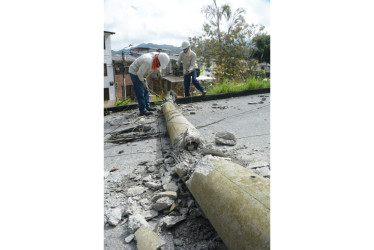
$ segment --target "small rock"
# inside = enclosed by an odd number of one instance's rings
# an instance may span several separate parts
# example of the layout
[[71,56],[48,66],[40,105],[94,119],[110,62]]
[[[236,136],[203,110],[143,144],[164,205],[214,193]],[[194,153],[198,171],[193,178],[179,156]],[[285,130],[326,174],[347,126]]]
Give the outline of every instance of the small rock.
[[190,114],[193,115],[197,113],[195,111],[191,111]]
[[106,179],[110,174],[110,172],[109,171],[105,171],[104,174],[104,179]]
[[163,220],[165,224],[166,228],[170,228],[177,224],[178,223],[186,219],[186,217],[184,216],[165,216],[163,219]]
[[253,171],[259,175],[264,177],[266,176],[270,176],[270,171],[268,167],[260,167],[262,168],[257,168],[253,170]]
[[161,184],[160,183],[152,182],[146,182],[144,185],[148,187],[153,190],[157,190],[161,188]]
[[174,159],[171,157],[167,158],[163,161],[165,162],[163,163],[170,164],[174,163]]
[[174,239],[174,244],[177,246],[182,246],[183,245],[183,241],[179,239]]
[[107,221],[109,224],[113,226],[117,226],[121,220],[122,214],[122,209],[120,208],[116,208],[114,209],[110,209],[107,213]]
[[161,178],[162,185],[168,184],[172,179],[172,177],[170,176],[166,176]]
[[147,171],[152,173],[157,171],[157,168],[155,166],[151,166],[147,168]]
[[178,210],[180,211],[179,212],[183,215],[187,214],[188,212],[188,208],[182,208]]
[[216,133],[215,140],[216,144],[228,145],[232,146],[236,145],[236,138],[234,134],[230,132],[224,131],[226,132],[220,132]]
[[134,232],[142,226],[150,227],[150,226],[143,216],[139,214],[129,215],[128,227],[131,231],[132,233]]
[[166,192],[161,192],[157,194],[152,198],[152,202],[154,202],[160,198],[163,197],[168,197],[172,199],[173,200],[175,200],[177,197],[177,193],[173,191],[164,191]]
[[146,165],[148,162],[149,161],[142,161],[137,165]]
[[135,181],[137,181],[141,179],[141,175],[136,175],[136,177],[132,179]]
[[151,175],[149,175],[143,178],[143,182],[149,182],[153,181],[153,179]]
[[195,200],[189,200],[187,204],[188,208],[189,208],[193,205],[194,201]]
[[133,234],[131,234],[125,238],[125,242],[128,243],[129,243],[134,239],[135,235]]
[[167,191],[172,191],[176,192],[178,191],[178,187],[175,181],[171,181],[170,183],[163,185],[164,190]]
[[157,166],[162,164],[164,162],[164,158],[160,158],[155,161],[155,165],[157,165]]
[[160,211],[169,207],[174,203],[174,200],[169,197],[162,197],[158,199],[157,200],[156,202],[152,204],[152,208],[158,211]]
[[136,186],[135,187],[129,188],[127,191],[127,196],[135,196],[140,194],[144,192],[145,192],[146,189],[144,187]]
[[158,211],[152,210],[147,210],[149,211],[145,211],[141,212],[141,214],[147,221],[153,218],[158,216]]

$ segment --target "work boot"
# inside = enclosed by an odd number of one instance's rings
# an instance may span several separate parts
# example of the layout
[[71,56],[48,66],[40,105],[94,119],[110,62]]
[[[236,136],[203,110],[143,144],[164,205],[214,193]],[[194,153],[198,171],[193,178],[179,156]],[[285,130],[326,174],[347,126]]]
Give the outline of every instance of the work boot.
[[147,111],[144,111],[140,112],[139,116],[148,116],[154,114],[152,112],[145,110]]
[[205,90],[202,92],[202,96],[205,96],[207,92]]
[[156,108],[149,107],[145,108],[149,111],[156,111]]

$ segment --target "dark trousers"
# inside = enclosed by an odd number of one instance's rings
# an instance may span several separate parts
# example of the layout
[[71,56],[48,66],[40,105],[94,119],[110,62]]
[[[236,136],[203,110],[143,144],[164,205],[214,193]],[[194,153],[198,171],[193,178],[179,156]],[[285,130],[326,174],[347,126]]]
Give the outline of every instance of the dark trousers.
[[184,86],[185,96],[190,96],[190,86],[191,76],[192,78],[192,82],[195,87],[201,92],[203,93],[204,89],[204,88],[196,78],[197,77],[195,68],[190,74],[186,75],[184,75]]

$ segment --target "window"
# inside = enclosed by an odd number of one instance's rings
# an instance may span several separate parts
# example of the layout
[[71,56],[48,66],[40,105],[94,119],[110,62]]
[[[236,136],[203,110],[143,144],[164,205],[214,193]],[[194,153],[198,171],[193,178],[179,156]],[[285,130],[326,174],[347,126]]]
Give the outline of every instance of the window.
[[122,72],[122,68],[123,66],[119,64],[116,64],[115,67],[115,74],[117,75],[122,74],[123,70]]
[[107,65],[108,64],[104,63],[104,76],[107,76]]

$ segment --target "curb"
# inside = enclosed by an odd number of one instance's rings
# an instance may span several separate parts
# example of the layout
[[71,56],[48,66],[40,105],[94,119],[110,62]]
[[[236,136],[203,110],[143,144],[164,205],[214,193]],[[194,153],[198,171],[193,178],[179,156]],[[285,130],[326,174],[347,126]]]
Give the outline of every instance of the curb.
[[[235,92],[224,93],[205,95],[207,96],[197,96],[178,98],[175,101],[175,103],[180,104],[184,104],[198,102],[209,101],[214,100],[225,99],[235,97],[239,97],[243,96],[261,94],[270,93],[270,88],[264,88],[260,89],[253,89]],[[133,104],[122,106],[108,108],[104,108],[104,116],[110,114],[110,112],[118,112],[135,109],[139,107],[137,103]],[[151,105],[155,105],[155,102],[150,102]]]

